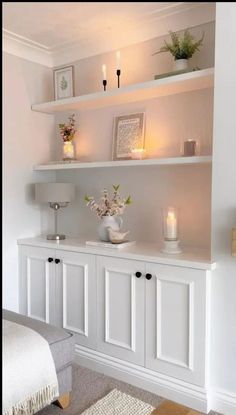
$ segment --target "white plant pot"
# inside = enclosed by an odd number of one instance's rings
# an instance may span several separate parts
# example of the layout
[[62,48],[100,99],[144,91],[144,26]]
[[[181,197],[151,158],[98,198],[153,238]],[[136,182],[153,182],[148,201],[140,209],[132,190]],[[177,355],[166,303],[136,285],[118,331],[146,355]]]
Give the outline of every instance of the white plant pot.
[[178,59],[174,61],[174,70],[176,71],[180,70],[184,70],[188,68],[188,60],[186,59]]
[[114,230],[117,231],[119,231],[122,225],[122,220],[120,217],[108,216],[104,216],[101,220],[100,224],[98,227],[98,234],[101,241],[108,242],[110,241],[109,237],[109,233],[107,228],[110,227]]

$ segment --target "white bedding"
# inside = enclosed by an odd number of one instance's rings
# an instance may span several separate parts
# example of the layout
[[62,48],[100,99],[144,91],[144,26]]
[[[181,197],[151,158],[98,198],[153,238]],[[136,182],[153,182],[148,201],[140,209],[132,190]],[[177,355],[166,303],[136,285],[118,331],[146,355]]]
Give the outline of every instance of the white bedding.
[[21,415],[25,414],[30,415],[35,413],[53,401],[58,397],[58,383],[55,366],[48,343],[43,337],[33,330],[21,325],[7,320],[3,320],[3,415]]

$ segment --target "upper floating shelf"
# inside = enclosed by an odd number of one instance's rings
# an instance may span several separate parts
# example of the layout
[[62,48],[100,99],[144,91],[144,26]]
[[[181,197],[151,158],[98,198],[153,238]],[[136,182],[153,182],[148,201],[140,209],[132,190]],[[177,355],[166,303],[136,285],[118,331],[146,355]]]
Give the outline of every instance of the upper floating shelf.
[[111,161],[87,162],[83,162],[75,161],[67,163],[65,162],[52,162],[48,164],[42,165],[38,165],[34,166],[34,171],[51,170],[79,169],[84,168],[94,168],[117,167],[137,166],[164,165],[184,165],[206,163],[211,163],[213,157],[209,156],[194,156],[192,157],[181,157],[163,158],[155,159],[133,160]]
[[123,104],[146,100],[154,98],[203,89],[213,87],[214,83],[214,68],[206,68],[208,69],[198,70],[192,72],[171,76],[156,80],[149,81],[142,83],[129,85],[114,89],[75,97],[58,100],[45,103],[32,105],[32,110],[35,111],[52,114],[59,112],[64,112],[76,110],[87,110],[103,108]]

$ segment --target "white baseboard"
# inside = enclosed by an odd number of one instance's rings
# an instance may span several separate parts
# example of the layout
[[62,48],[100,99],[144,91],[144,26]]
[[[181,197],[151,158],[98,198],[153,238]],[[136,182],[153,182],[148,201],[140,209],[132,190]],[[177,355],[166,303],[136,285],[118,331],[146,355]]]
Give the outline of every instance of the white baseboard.
[[168,399],[202,412],[207,413],[209,410],[207,399],[207,393],[205,389],[201,387],[161,374],[139,366],[104,354],[76,344],[75,360],[78,364],[125,382],[146,390]]
[[236,394],[226,392],[224,391],[216,390],[210,392],[210,405],[211,409],[224,415],[236,415]]

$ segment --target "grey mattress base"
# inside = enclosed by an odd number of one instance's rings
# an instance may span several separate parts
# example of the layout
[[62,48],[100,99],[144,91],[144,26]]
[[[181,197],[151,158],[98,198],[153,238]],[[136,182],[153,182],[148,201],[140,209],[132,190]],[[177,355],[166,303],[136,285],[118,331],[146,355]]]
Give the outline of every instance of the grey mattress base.
[[3,310],[2,318],[28,327],[37,332],[44,337],[49,344],[51,352],[53,357],[58,378],[59,388],[59,394],[62,395],[67,393],[72,390],[72,363],[74,351],[74,336],[70,333],[65,330],[23,315],[7,310]]

